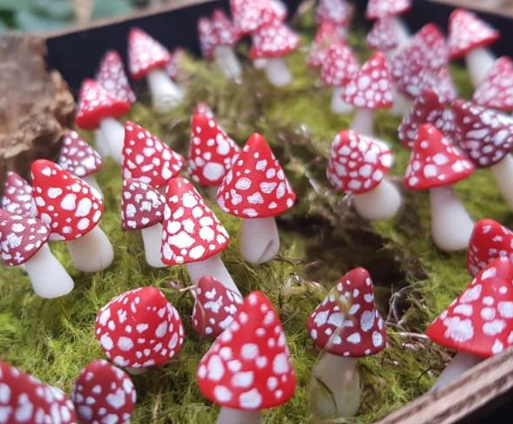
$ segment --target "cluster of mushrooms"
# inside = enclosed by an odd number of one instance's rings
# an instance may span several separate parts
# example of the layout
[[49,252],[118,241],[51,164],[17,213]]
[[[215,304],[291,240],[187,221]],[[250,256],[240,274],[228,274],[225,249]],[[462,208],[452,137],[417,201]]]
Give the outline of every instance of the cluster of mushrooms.
[[[49,249],[47,242],[66,242],[74,266],[82,272],[95,273],[110,267],[115,257],[111,242],[99,226],[104,210],[103,195],[94,177],[107,156],[120,164],[123,183],[120,199],[123,230],[141,232],[147,264],[155,268],[186,265],[195,301],[190,320],[195,332],[214,341],[198,365],[195,379],[205,397],[221,407],[218,424],[262,423],[261,410],[279,406],[294,396],[296,380],[281,319],[267,296],[258,290],[243,296],[219,255],[230,243],[230,236],[208,204],[216,201],[222,211],[241,219],[240,254],[247,263],[258,265],[272,260],[279,253],[280,241],[275,217],[294,207],[295,194],[271,148],[260,134],[253,134],[241,148],[222,128],[211,109],[201,102],[192,113],[189,152],[186,159],[145,128],[133,122],[118,122],[135,101],[118,52],[106,52],[95,78],[83,82],[77,108],[76,127],[95,132],[97,152],[73,129],[66,134],[58,163],[42,159],[32,163],[31,185],[15,172],[9,172],[0,206],[0,255],[5,266],[21,266],[29,276],[36,294],[46,299],[67,295],[73,288],[73,280]],[[347,195],[359,216],[369,220],[390,219],[400,211],[403,199],[397,185],[386,177],[395,160],[389,144],[374,137],[374,112],[382,108],[403,117],[397,138],[412,155],[403,180],[406,189],[430,191],[433,241],[443,251],[467,250],[468,270],[474,279],[459,297],[427,328],[426,335],[435,342],[458,352],[432,389],[446,385],[467,369],[513,345],[513,232],[491,219],[474,222],[453,193],[452,185],[470,176],[476,168],[491,167],[507,204],[513,208],[513,161],[510,154],[513,139],[513,62],[506,57],[496,59],[487,48],[500,34],[471,13],[457,8],[451,15],[448,41],[437,26],[429,23],[412,36],[399,17],[411,7],[410,0],[369,0],[367,18],[377,21],[366,40],[375,53],[361,66],[345,40],[353,9],[345,0],[321,0],[316,15],[318,30],[308,56],[308,66],[319,69],[323,84],[333,87],[332,111],[336,114],[355,112],[351,127],[340,131],[333,140],[326,177],[336,190]],[[71,397],[4,362],[0,362],[0,421],[11,423],[129,423],[137,397],[129,375],[163,365],[178,355],[186,337],[181,317],[162,292],[154,287],[142,287],[116,296],[97,313],[94,333],[109,362],[97,359],[85,367],[76,380]],[[323,354],[313,370],[310,386],[312,413],[321,418],[354,416],[360,407],[360,389],[357,359],[378,353],[387,346],[386,326],[376,307],[371,274],[361,267],[344,274],[305,323],[310,337]],[[242,36],[251,35],[253,45],[249,56],[275,86],[287,85],[293,80],[283,57],[299,47],[299,37],[286,24],[287,8],[278,0],[230,0],[233,23],[221,9],[197,22],[204,57],[215,60],[227,78],[239,79],[243,70],[233,48]],[[154,107],[159,111],[171,110],[180,102],[186,89],[175,80],[180,52],[173,53],[136,27],[129,32],[129,69],[132,79],[146,78]],[[464,57],[476,89],[472,101],[459,100],[448,70],[449,59]]]

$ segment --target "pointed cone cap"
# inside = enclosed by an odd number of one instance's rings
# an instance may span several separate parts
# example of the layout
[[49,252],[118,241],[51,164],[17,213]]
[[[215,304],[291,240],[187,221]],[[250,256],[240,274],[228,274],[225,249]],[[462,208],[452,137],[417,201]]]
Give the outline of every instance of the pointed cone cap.
[[134,103],[136,99],[135,95],[131,88],[125,72],[123,63],[119,53],[114,50],[110,50],[105,53],[102,59],[95,79],[103,88],[112,93],[118,98],[129,102]]
[[369,0],[365,14],[366,18],[374,20],[397,15],[404,13],[411,8],[412,4],[411,0]]
[[132,28],[129,33],[128,40],[128,48],[129,70],[132,78],[136,80],[144,78],[147,74],[153,70],[163,68],[168,63],[171,58],[169,51],[162,45],[141,29],[137,28]]
[[398,41],[395,30],[392,23],[390,19],[386,18],[376,21],[376,22],[367,36],[367,44],[371,49],[378,50],[382,52],[386,52],[395,49],[398,45]]
[[63,144],[58,162],[62,169],[68,171],[81,178],[91,175],[99,171],[102,166],[102,161],[101,157],[76,131],[70,130],[65,135],[63,139]]
[[6,177],[3,196],[0,200],[0,207],[11,213],[26,216],[35,216],[37,212],[32,196],[32,188],[27,181],[18,174],[14,172],[8,172]]
[[353,11],[352,5],[346,0],[320,0],[316,10],[316,22],[320,25],[327,22],[335,24],[335,25],[345,27],[350,23]]
[[337,41],[325,50],[323,61],[321,65],[321,78],[324,85],[336,87],[342,87],[349,83],[358,71],[359,69],[359,65],[356,57],[352,50],[342,41]]
[[259,28],[252,36],[253,43],[249,55],[252,60],[260,58],[269,58],[280,57],[288,54],[297,49],[300,43],[300,37],[288,27],[285,23],[275,20]]
[[498,110],[507,111],[513,110],[513,62],[509,57],[503,56],[496,60],[492,68],[485,77],[473,94],[473,101],[477,104],[484,107]]
[[163,221],[165,200],[165,197],[152,187],[139,180],[129,179],[123,181],[123,185],[121,199],[121,217],[124,230],[132,231],[152,227]]
[[326,56],[327,49],[334,43],[337,41],[341,41],[337,29],[337,25],[331,22],[322,22],[320,25],[316,33],[310,49],[308,60],[308,66],[313,67],[318,67],[322,65]]

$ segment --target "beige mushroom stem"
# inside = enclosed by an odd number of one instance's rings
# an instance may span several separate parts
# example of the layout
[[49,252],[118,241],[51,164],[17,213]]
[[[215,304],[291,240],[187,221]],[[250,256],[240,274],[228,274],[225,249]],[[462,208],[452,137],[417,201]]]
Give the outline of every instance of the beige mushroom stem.
[[280,247],[280,241],[276,222],[274,217],[263,218],[243,219],[242,224],[240,246],[242,257],[248,262],[255,264],[260,264],[265,263],[271,260],[278,254]]
[[112,263],[114,256],[113,248],[111,243],[108,238],[98,225],[88,233],[78,239],[66,242],[71,258],[73,265],[80,271],[89,273],[103,270],[109,267]]
[[167,74],[163,69],[156,69],[149,72],[147,76],[148,84],[152,99],[153,107],[160,112],[168,112],[172,110],[180,103],[183,98],[183,92]]
[[408,45],[411,37],[411,34],[407,26],[401,18],[397,16],[393,16],[391,19],[391,24],[394,30],[398,42],[398,46],[396,49],[397,53]]
[[353,202],[356,210],[361,217],[368,220],[376,220],[389,219],[396,215],[401,206],[402,202],[401,195],[397,187],[385,178],[384,178],[380,184],[370,191],[366,193],[354,195]]
[[217,202],[217,193],[219,189],[219,185],[216,185],[212,186],[208,186],[207,188],[207,192],[209,197],[212,201]]
[[263,423],[262,417],[260,411],[250,411],[238,410],[225,407],[222,407],[219,415],[217,420],[217,424],[259,424]]
[[496,59],[495,55],[491,51],[484,47],[480,47],[473,50],[466,54],[465,58],[467,67],[473,85],[476,89],[481,83],[495,63]]
[[338,114],[347,114],[353,111],[353,106],[347,103],[343,99],[343,95],[344,87],[335,87],[333,91],[332,97],[331,106],[333,113]]
[[277,87],[282,87],[287,85],[292,82],[292,75],[289,70],[284,59],[280,57],[266,59],[266,62],[264,68],[265,72],[270,83]]
[[105,139],[109,154],[116,162],[121,163],[122,157],[122,153],[124,142],[125,133],[124,126],[119,122],[115,119],[111,118],[106,118],[100,121],[100,130],[104,139]]
[[507,154],[501,161],[490,167],[491,170],[495,178],[498,188],[510,209],[513,210],[513,158],[511,154]]
[[202,261],[186,264],[192,283],[196,285],[201,278],[208,275],[212,276],[219,280],[224,286],[242,296],[239,290],[218,254],[213,256]]
[[111,155],[107,141],[105,138],[101,129],[97,129],[94,133],[94,139],[95,149],[100,155],[103,159],[111,156]]
[[161,255],[162,226],[160,222],[155,225],[147,228],[142,229],[141,231],[145,253],[146,260],[148,264],[152,267],[157,268],[162,268],[167,266],[162,262]]
[[260,58],[253,60],[253,65],[255,68],[256,69],[264,69],[265,65],[267,61],[267,59],[263,58]]
[[321,419],[351,417],[355,416],[359,408],[361,395],[360,390],[359,376],[357,368],[357,359],[348,357],[338,356],[325,352],[315,366],[313,372],[310,388],[310,400],[312,410],[316,417]]
[[351,126],[351,129],[357,132],[362,135],[373,136],[374,128],[374,111],[370,109],[356,109]]
[[453,358],[449,364],[440,375],[435,384],[431,387],[430,391],[433,391],[449,384],[456,379],[461,375],[484,360],[485,359],[466,353],[458,352]]
[[227,78],[231,78],[235,79],[241,76],[242,72],[241,66],[239,61],[232,47],[230,46],[218,46],[214,48],[214,56],[218,66]]
[[99,186],[97,181],[94,175],[92,174],[89,175],[82,178],[82,179],[92,187],[97,190],[97,191],[101,196],[102,199],[104,197],[101,189]]
[[397,117],[402,117],[408,113],[412,106],[413,102],[405,96],[397,91],[395,84],[392,89],[393,91],[393,95],[394,103],[392,107],[389,112],[392,116]]

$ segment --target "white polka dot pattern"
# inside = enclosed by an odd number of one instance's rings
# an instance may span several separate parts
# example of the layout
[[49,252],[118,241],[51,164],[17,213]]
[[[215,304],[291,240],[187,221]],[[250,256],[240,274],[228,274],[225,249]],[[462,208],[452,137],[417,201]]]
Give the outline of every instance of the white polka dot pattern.
[[276,20],[262,26],[252,34],[252,47],[250,53],[250,57],[252,60],[260,58],[267,58],[280,57],[288,54],[297,49],[300,43],[300,37],[285,24],[277,20]]
[[505,111],[509,111],[513,110],[513,61],[509,58],[504,56],[497,59],[492,68],[474,92],[473,97],[473,101],[477,104],[484,107],[494,109]]
[[308,66],[313,67],[320,67],[323,63],[326,57],[327,49],[334,43],[341,40],[338,34],[336,24],[329,22],[323,22],[319,26],[311,46],[308,59]]
[[198,22],[198,31],[203,54],[207,58],[212,58],[214,48],[218,46],[234,46],[240,38],[235,28],[227,16],[222,10],[219,9],[214,11],[210,20],[207,18],[201,18]]
[[241,35],[246,35],[251,33],[264,24],[270,21],[276,17],[275,10],[273,14],[271,2],[270,0],[230,0],[230,7],[233,18],[236,31]]
[[329,22],[338,26],[347,26],[350,22],[352,16],[353,10],[352,6],[345,0],[320,0],[316,10],[316,22],[319,24]]
[[165,199],[163,195],[150,186],[138,180],[129,179],[123,181],[123,185],[121,197],[121,219],[124,230],[132,231],[152,227],[163,221]]
[[91,175],[98,171],[102,165],[102,161],[100,155],[75,131],[69,130],[63,139],[63,144],[60,156],[58,162],[62,169],[68,171],[81,178]]
[[215,115],[211,108],[205,103],[203,102],[199,102],[201,103],[198,103],[193,111],[193,117],[197,114],[203,115],[207,117],[209,119],[211,119],[215,121],[216,119]]
[[349,83],[359,69],[359,65],[356,57],[352,50],[342,41],[335,41],[325,52],[323,62],[321,66],[321,78],[324,85],[336,87],[342,87]]
[[151,71],[155,69],[163,68],[171,58],[169,51],[161,44],[141,29],[137,28],[132,28],[129,33],[128,42],[128,49],[129,71],[133,79],[138,80],[143,78]]
[[369,19],[381,19],[392,16],[398,15],[403,13],[410,9],[412,5],[411,0],[369,0],[366,11],[366,17]]
[[378,50],[382,52],[386,52],[395,49],[398,45],[398,40],[394,28],[390,19],[388,18],[378,19],[367,36],[367,44],[371,49]]
[[34,216],[38,213],[35,208],[35,204],[32,197],[32,188],[27,181],[18,174],[14,172],[8,172],[6,176],[3,196],[0,200],[0,207],[8,212],[19,215],[28,216]]
[[95,79],[103,88],[112,93],[117,97],[130,103],[134,103],[136,99],[135,95],[132,90],[126,75],[121,57],[115,50],[108,50],[102,59]]

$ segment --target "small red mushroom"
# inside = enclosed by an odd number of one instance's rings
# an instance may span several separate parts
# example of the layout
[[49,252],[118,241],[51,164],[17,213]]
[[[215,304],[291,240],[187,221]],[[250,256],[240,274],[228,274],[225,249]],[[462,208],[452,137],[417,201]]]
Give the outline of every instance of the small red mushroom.
[[230,0],[230,6],[236,31],[242,36],[250,34],[277,16],[273,13],[266,13],[266,11],[270,12],[272,7],[271,0]]
[[11,213],[24,216],[36,216],[37,212],[32,195],[32,188],[27,181],[18,174],[14,172],[8,172],[6,176],[3,196],[0,200],[0,207]]
[[509,112],[513,111],[513,61],[508,57],[504,56],[497,59],[495,63],[474,92],[473,97],[473,101],[478,105],[486,108],[495,109],[500,111]]
[[412,4],[412,0],[369,0],[365,15],[367,19],[374,20],[378,20],[388,18],[390,20],[395,33],[395,37],[397,38],[400,49],[404,48],[410,40],[410,32],[407,26],[401,19],[399,15],[406,13],[411,8]]
[[193,111],[193,116],[197,114],[200,114],[206,116],[207,118],[215,120],[215,115],[211,108],[205,103],[201,102],[196,105],[196,106]]
[[311,46],[308,61],[308,66],[314,68],[321,67],[326,57],[327,49],[334,43],[341,40],[337,33],[337,26],[330,21],[321,23],[316,33]]
[[315,20],[320,25],[327,23],[333,24],[336,28],[338,36],[345,38],[349,24],[350,24],[353,12],[353,6],[345,0],[320,0],[316,10]]
[[385,18],[376,21],[371,30],[367,36],[367,44],[371,49],[383,52],[384,53],[390,52],[398,47],[398,42],[391,19]]
[[118,52],[114,50],[108,50],[103,57],[100,63],[95,79],[103,88],[112,93],[118,98],[131,103],[135,103],[136,99],[134,92],[132,90],[126,75],[122,60]]

